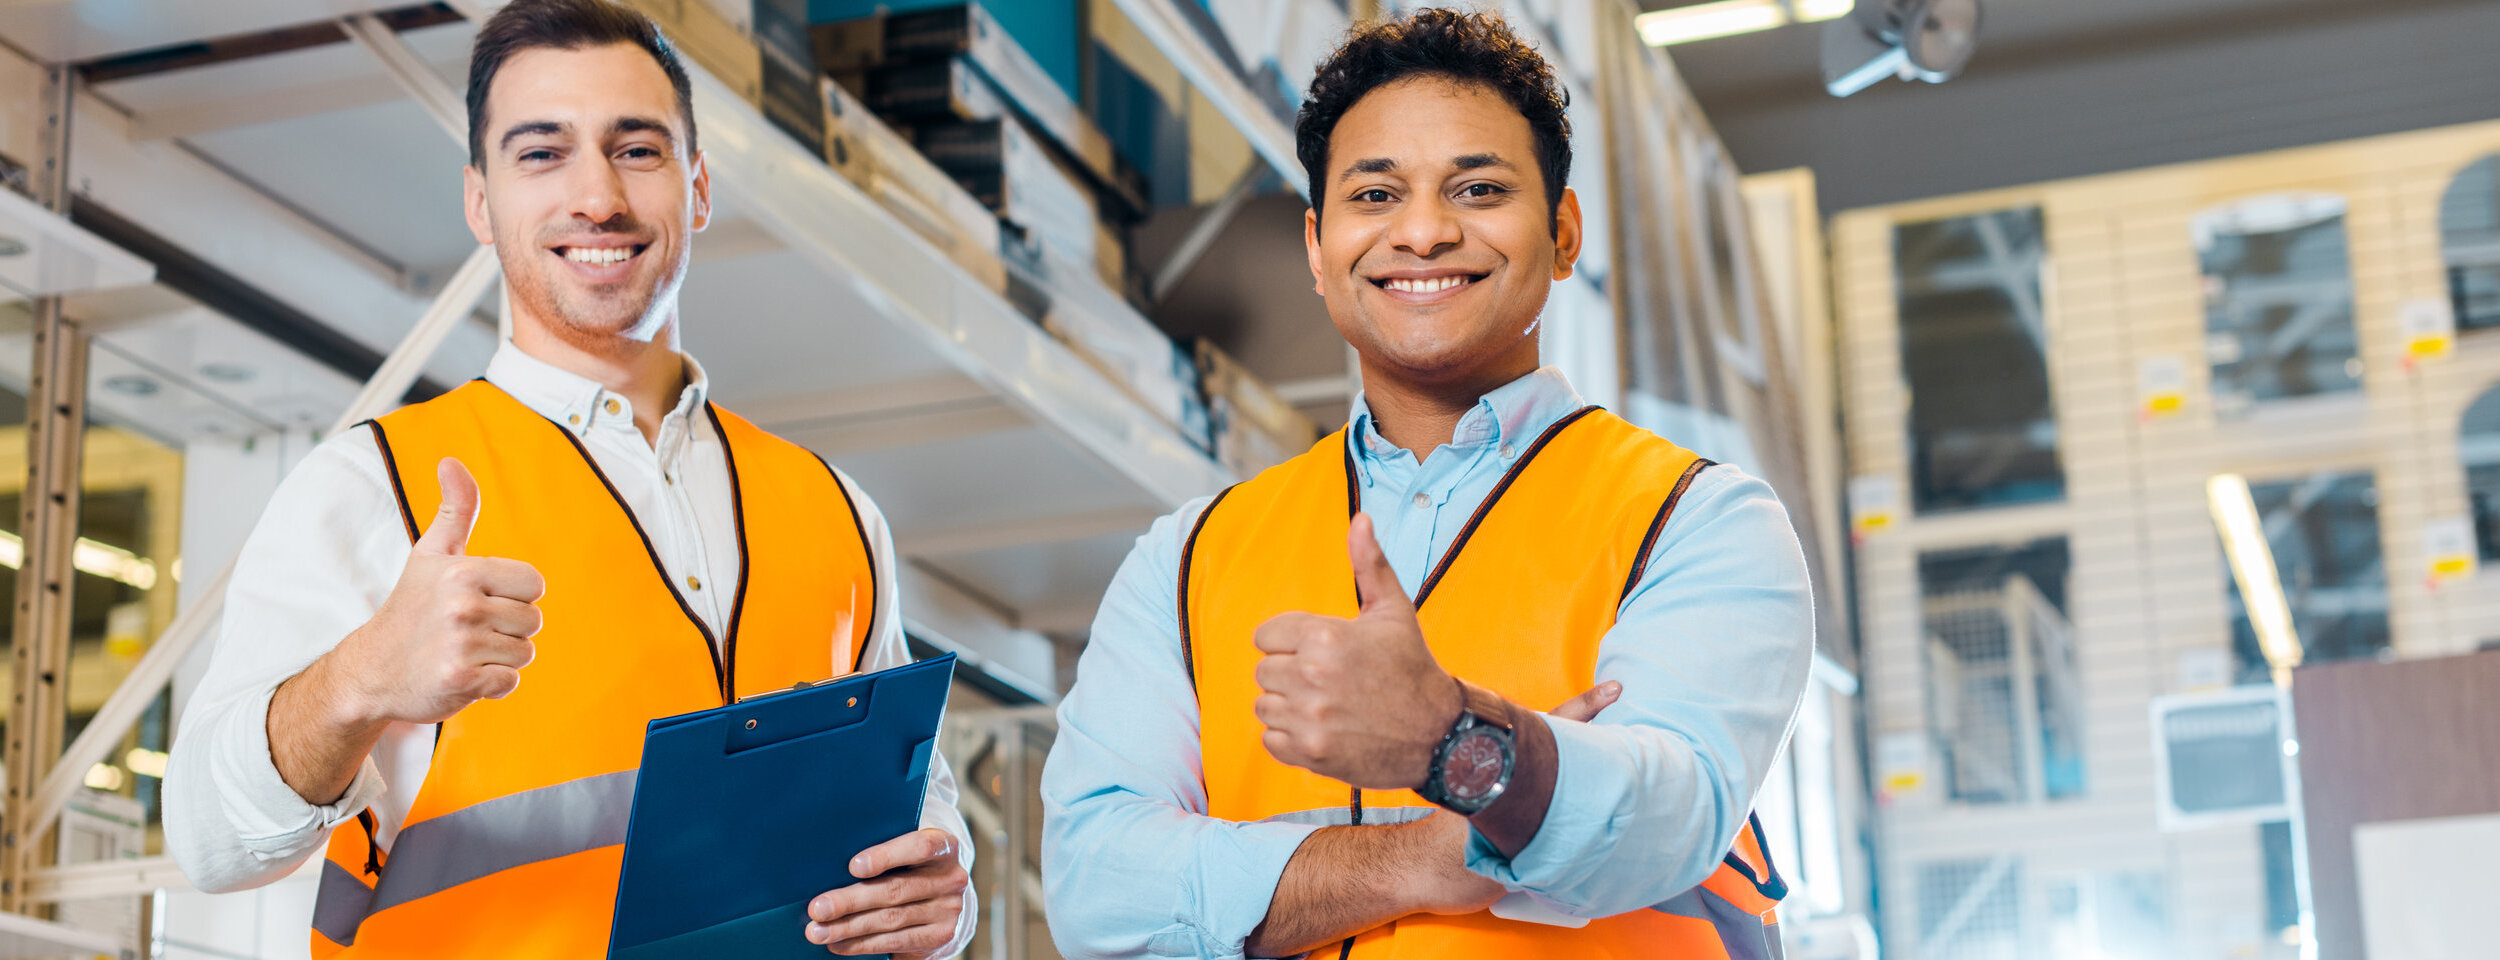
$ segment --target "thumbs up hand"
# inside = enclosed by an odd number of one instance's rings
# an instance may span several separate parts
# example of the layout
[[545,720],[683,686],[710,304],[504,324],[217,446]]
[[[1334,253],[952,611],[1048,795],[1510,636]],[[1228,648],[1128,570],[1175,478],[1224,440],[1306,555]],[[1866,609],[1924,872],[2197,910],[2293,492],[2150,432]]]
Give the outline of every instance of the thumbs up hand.
[[1458,682],[1437,663],[1426,643],[1415,609],[1377,543],[1371,518],[1357,514],[1347,540],[1362,610],[1352,620],[1299,612],[1276,615],[1254,631],[1254,643],[1265,655],[1253,673],[1263,691],[1252,707],[1265,727],[1264,745],[1278,760],[1366,789],[1415,788],[1428,776],[1432,756],[1465,704]]
[[373,618],[342,641],[334,651],[334,675],[344,680],[348,708],[365,720],[427,724],[441,722],[477,700],[508,696],[520,683],[519,671],[534,659],[533,637],[543,624],[536,602],[546,593],[545,579],[531,566],[518,560],[467,556],[467,542],[480,507],[477,483],[458,460],[445,458],[438,466],[442,505],[412,549],[398,582]]

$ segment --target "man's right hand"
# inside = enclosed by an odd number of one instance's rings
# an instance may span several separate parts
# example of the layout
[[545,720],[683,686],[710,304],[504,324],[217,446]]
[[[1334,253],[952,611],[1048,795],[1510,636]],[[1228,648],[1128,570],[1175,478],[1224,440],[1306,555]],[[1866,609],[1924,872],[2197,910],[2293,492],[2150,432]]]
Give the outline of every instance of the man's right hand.
[[269,703],[267,726],[271,756],[283,780],[310,803],[323,806],[341,798],[389,723],[440,723],[478,700],[508,696],[519,686],[519,671],[534,659],[533,637],[544,623],[536,604],[547,589],[542,575],[519,560],[467,556],[467,542],[479,509],[479,490],[473,478],[457,460],[446,458],[437,465],[442,497],[438,513],[411,550],[401,576],[376,614],[301,672],[280,684]]
[[446,457],[437,466],[442,495],[438,512],[412,548],[398,582],[372,619],[342,640],[298,681],[317,673],[333,717],[355,725],[439,723],[477,700],[506,697],[519,686],[519,670],[533,661],[535,651],[530,639],[542,628],[543,616],[535,605],[547,589],[543,578],[531,565],[515,559],[467,556],[467,543],[481,505],[477,484],[459,460]]
[[400,578],[376,615],[324,658],[350,716],[371,721],[429,724],[443,721],[477,700],[503,698],[518,688],[520,670],[534,659],[533,637],[544,623],[536,605],[547,589],[542,575],[520,560],[467,556],[467,543],[480,507],[478,485],[459,461],[447,457],[437,465],[442,494],[439,512],[412,548]]

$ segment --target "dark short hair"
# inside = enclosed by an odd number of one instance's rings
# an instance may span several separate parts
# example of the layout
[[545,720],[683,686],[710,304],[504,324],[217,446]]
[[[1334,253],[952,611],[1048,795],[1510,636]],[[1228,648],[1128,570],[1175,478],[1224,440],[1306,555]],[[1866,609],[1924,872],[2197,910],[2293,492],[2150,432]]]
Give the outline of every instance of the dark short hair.
[[695,125],[692,110],[690,80],[676,49],[649,17],[609,0],[513,0],[488,17],[474,41],[467,94],[469,163],[483,168],[487,96],[494,77],[509,57],[535,47],[575,50],[620,43],[635,45],[651,55],[668,77],[676,97],[678,110],[686,125],[686,146],[690,155],[695,149]]
[[1457,83],[1482,85],[1498,94],[1525,118],[1533,135],[1535,155],[1545,183],[1550,218],[1558,208],[1571,163],[1567,97],[1548,62],[1510,29],[1499,15],[1427,8],[1403,17],[1360,26],[1319,66],[1296,120],[1296,150],[1308,178],[1313,211],[1322,210],[1331,136],[1341,117],[1366,95],[1381,87],[1412,78],[1433,77]]

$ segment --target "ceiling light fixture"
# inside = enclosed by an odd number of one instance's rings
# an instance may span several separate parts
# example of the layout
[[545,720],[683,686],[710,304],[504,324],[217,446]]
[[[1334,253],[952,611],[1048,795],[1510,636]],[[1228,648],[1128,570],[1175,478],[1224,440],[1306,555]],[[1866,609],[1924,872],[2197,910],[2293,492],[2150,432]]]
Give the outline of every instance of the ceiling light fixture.
[[1720,0],[1713,2],[1648,12],[1636,17],[1635,24],[1645,43],[1654,46],[1667,46],[1767,30],[1787,25],[1819,22],[1845,16],[1854,8],[1854,0]]
[[2278,686],[2288,685],[2291,670],[2301,664],[2304,654],[2264,529],[2246,480],[2237,474],[2221,474],[2208,479],[2209,508],[2223,543],[2235,583],[2262,652]]

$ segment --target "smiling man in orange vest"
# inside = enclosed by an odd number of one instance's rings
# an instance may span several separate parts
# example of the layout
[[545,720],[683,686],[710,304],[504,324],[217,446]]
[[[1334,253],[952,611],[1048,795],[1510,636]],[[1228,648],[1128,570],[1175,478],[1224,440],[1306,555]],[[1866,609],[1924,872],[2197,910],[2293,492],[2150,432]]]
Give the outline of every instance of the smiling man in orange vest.
[[1100,609],[1045,772],[1045,879],[1053,934],[1069,956],[1696,958],[1776,957],[1770,910],[1783,892],[1748,815],[1802,696],[1812,653],[1812,610],[1802,551],[1768,487],[1583,403],[1556,370],[1538,368],[1537,322],[1551,284],[1570,275],[1582,236],[1562,100],[1548,65],[1493,16],[1429,10],[1361,29],[1319,68],[1296,127],[1313,205],[1305,220],[1309,265],[1334,324],[1360,356],[1363,385],[1348,426],[1297,458],[1160,521],[1137,543]]
[[[481,26],[471,60],[465,215],[477,242],[494,244],[510,291],[513,329],[481,379],[322,443],[283,483],[239,556],[215,658],[187,713],[167,782],[167,840],[190,881],[209,891],[271,883],[327,846],[307,923],[317,957],[601,957],[606,949],[625,828],[647,721],[843,673],[909,662],[897,614],[892,540],[874,504],[820,458],[710,403],[703,370],[679,350],[678,291],[711,203],[684,67],[648,18],[602,0],[512,0]],[[837,865],[865,881],[818,896],[790,935],[844,954],[951,955],[970,939],[965,831],[950,771],[936,758],[922,828]]]

